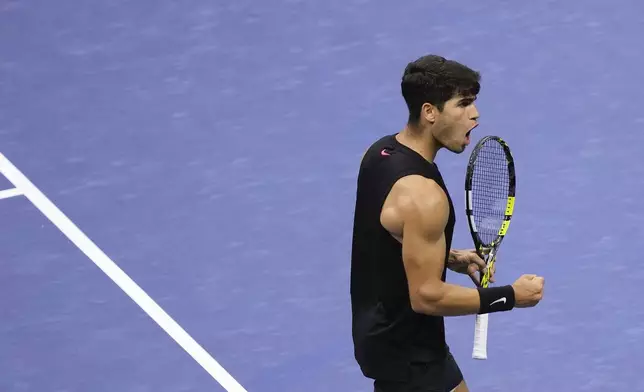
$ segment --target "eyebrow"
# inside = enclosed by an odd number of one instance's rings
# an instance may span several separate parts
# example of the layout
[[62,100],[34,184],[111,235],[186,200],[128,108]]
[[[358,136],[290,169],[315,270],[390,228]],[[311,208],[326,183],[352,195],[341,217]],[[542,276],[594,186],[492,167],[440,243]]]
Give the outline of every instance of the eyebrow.
[[457,102],[462,103],[470,101],[474,102],[477,98],[476,96],[467,96],[469,97],[464,97],[458,100],[460,101]]

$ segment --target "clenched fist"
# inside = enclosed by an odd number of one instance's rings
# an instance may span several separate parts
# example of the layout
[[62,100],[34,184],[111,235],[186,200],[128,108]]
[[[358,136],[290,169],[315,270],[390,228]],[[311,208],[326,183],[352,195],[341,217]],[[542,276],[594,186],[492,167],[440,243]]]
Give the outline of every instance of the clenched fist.
[[543,296],[544,278],[533,274],[527,274],[520,277],[512,284],[515,294],[515,307],[521,308],[534,307],[539,303]]

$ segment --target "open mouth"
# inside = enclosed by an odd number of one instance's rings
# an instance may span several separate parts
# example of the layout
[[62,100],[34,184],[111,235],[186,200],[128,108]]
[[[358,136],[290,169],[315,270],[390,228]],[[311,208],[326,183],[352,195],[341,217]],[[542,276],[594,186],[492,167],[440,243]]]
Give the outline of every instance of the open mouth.
[[469,138],[471,133],[474,129],[478,127],[478,124],[476,125],[469,130],[466,134],[466,138],[467,137]]
[[468,131],[465,136],[465,141],[468,146],[470,143],[470,136],[472,132],[478,125],[479,124],[477,124]]

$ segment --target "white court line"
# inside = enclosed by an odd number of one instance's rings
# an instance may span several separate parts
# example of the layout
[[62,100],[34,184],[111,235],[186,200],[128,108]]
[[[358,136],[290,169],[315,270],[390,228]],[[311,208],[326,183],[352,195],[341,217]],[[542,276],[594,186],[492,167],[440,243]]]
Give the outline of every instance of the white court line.
[[0,199],[4,199],[22,195],[22,192],[18,189],[16,188],[13,188],[9,189],[0,191]]
[[0,172],[46,216],[52,223],[109,277],[165,331],[228,392],[247,392],[209,353],[205,350],[122,270],[101,250],[30,181],[7,158],[0,154]]

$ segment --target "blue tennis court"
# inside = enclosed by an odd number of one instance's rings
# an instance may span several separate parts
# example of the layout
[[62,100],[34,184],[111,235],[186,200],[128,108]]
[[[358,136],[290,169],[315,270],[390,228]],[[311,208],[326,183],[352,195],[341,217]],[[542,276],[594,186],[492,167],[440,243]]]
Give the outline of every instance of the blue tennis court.
[[[642,89],[644,5],[633,1],[544,2],[410,1],[403,3],[361,0],[307,2],[294,0],[250,1],[156,1],[0,0],[0,152],[248,392],[285,392],[372,391],[353,358],[349,300],[350,247],[357,168],[365,148],[378,137],[401,130],[407,117],[399,81],[406,63],[431,52],[461,61],[482,72],[482,90],[477,103],[481,118],[473,140],[488,134],[500,135],[511,145],[517,167],[517,197],[512,226],[498,259],[497,281],[506,284],[525,272],[546,277],[545,300],[536,308],[491,315],[487,362],[471,360],[474,317],[447,318],[448,340],[472,391],[597,391],[644,390],[641,355],[644,345],[644,307],[639,304],[643,277],[638,246],[644,236],[639,198],[644,190]],[[0,198],[0,391],[129,391],[182,392],[226,390],[206,370],[24,195]],[[458,210],[454,246],[468,249],[472,243],[464,216],[463,184],[468,151],[459,157],[441,151],[437,159]],[[449,273],[448,281],[469,285],[469,278]],[[0,176],[0,191],[15,187],[5,176]]]

